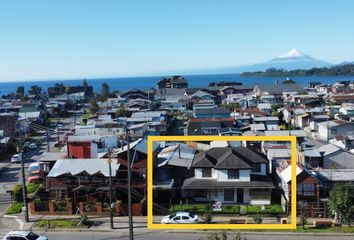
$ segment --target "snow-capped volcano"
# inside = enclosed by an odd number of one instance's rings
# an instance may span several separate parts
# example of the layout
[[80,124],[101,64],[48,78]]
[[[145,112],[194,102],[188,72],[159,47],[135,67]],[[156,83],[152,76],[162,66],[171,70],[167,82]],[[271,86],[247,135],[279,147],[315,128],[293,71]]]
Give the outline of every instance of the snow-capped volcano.
[[225,68],[219,68],[208,71],[208,73],[237,73],[259,71],[264,71],[270,68],[289,70],[302,69],[307,70],[313,68],[329,67],[333,65],[332,64],[315,58],[298,50],[298,49],[294,48],[284,54],[265,62],[248,65],[231,67]]
[[291,61],[300,61],[298,60],[305,61],[319,61],[309,55],[305,54],[299,50],[295,48],[288,52],[278,57],[271,60],[270,61],[270,62],[274,62]]
[[309,55],[306,55],[299,50],[295,48],[286,53],[278,57],[279,58],[300,58],[308,56]]

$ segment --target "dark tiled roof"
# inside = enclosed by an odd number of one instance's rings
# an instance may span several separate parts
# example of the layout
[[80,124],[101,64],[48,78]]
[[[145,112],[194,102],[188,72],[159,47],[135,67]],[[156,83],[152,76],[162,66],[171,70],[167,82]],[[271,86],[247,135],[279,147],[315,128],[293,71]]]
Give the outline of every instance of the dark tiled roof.
[[216,107],[212,108],[199,108],[195,109],[195,114],[230,114],[230,110],[226,108],[219,107]]
[[236,121],[234,119],[230,117],[231,118],[194,118],[190,119],[190,122],[232,122]]
[[243,147],[218,147],[216,148],[212,148],[208,150],[201,153],[195,155],[192,166],[195,167],[199,167],[204,168],[213,167],[217,169],[251,169],[252,167],[251,165],[255,163],[269,163],[266,157],[247,148]]
[[251,175],[251,181],[247,182],[237,181],[218,181],[215,179],[201,179],[189,178],[185,180],[182,186],[182,189],[200,189],[221,188],[248,188],[257,189],[262,188],[262,189],[266,188],[270,189],[271,188],[275,188],[275,186],[270,176],[261,176]]
[[216,164],[214,168],[217,169],[251,169],[252,167],[238,156],[232,151],[228,151],[218,159],[218,163]]
[[280,94],[284,92],[305,92],[305,89],[298,84],[294,83],[291,83],[287,84],[257,84],[257,85],[262,92],[267,92],[271,94]]
[[185,91],[186,94],[190,95],[196,92],[202,88],[186,88]]

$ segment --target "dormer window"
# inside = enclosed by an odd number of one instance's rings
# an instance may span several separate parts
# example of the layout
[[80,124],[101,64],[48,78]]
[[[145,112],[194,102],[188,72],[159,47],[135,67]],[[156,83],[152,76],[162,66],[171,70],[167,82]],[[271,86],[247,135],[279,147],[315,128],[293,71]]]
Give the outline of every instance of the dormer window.
[[261,164],[253,164],[252,171],[253,172],[261,172]]
[[228,179],[239,179],[239,170],[231,169],[232,170],[228,170]]
[[212,176],[212,169],[210,168],[202,168],[202,177],[205,178],[211,178]]

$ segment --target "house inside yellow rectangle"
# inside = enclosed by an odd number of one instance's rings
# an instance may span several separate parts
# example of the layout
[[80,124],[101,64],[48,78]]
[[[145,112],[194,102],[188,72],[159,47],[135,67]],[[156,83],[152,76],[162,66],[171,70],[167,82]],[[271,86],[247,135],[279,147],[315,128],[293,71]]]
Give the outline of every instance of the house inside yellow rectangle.
[[[296,193],[296,136],[148,136],[148,193],[147,197],[148,205],[148,229],[296,229],[296,204],[290,204],[288,211],[290,218],[280,219],[276,222],[262,223],[256,219],[261,219],[260,214],[266,212],[265,206],[270,204],[270,197],[259,197],[259,192],[264,192],[263,196],[269,196],[272,185],[268,180],[267,170],[269,166],[265,165],[264,158],[251,149],[270,143],[285,143],[291,146],[291,165],[288,170],[291,181],[289,192]],[[236,211],[248,213],[253,213],[251,222],[247,216],[239,217],[216,215],[221,219],[213,223],[195,223],[191,224],[183,222],[181,215],[178,224],[168,220],[164,222],[171,224],[163,224],[164,220],[155,218],[152,213],[168,209],[160,206],[154,199],[163,199],[169,203],[169,212],[177,212],[187,208],[197,211],[200,206],[188,201],[188,196],[185,201],[175,203],[176,196],[164,191],[179,183],[184,195],[193,196],[192,200],[205,201],[210,208],[205,212],[215,212],[220,211],[224,213]],[[182,184],[172,177],[169,182],[161,176],[165,174],[162,169],[169,164],[175,166],[181,165],[188,166],[188,155],[191,148],[200,149],[199,154],[193,155],[193,166],[190,166],[194,173],[192,177],[185,179]],[[153,144],[158,143],[165,146],[159,153],[153,152]],[[185,154],[184,161],[176,162],[170,159],[173,154],[182,159],[181,154]],[[296,194],[290,194],[289,202],[296,203]],[[239,186],[245,185],[245,189],[232,187],[235,183]],[[252,162],[236,160],[250,158]],[[179,168],[179,174],[183,174],[183,168]],[[211,215],[205,214],[204,219]],[[211,203],[211,199],[216,200]],[[190,220],[185,217],[187,222]],[[214,161],[217,157],[218,161]]]

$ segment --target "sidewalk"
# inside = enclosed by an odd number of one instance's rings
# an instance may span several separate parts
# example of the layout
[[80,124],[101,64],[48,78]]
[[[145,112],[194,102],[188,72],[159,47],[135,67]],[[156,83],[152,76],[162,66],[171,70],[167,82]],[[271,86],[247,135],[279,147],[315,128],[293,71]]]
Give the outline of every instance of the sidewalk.
[[[13,217],[4,216],[15,220],[16,220],[16,226],[18,226],[19,220],[22,221],[22,229],[27,230],[33,230],[38,231],[42,230],[49,231],[67,231],[74,232],[78,231],[93,232],[119,232],[123,234],[128,234],[129,230],[129,221],[127,216],[119,217],[114,217],[114,229],[110,228],[110,217],[104,217],[90,216],[89,220],[99,224],[94,224],[88,228],[51,228],[47,229],[43,228],[36,228],[34,225],[40,220],[63,219],[61,220],[70,219],[77,219],[80,217],[78,216],[46,215],[46,216],[39,215],[35,215],[30,216],[30,222],[25,224],[23,218],[22,214],[17,216]],[[300,235],[309,236],[354,236],[354,233],[328,232],[296,232],[291,230],[287,231],[266,231],[258,230],[253,231],[243,230],[241,232],[246,234],[257,235],[293,235],[302,236]],[[173,230],[151,230],[147,229],[147,216],[137,216],[133,217],[134,225],[134,232],[137,234],[141,234],[150,233],[154,231],[161,231],[173,233],[177,232],[182,234],[185,233],[204,234],[208,232],[214,232],[218,230]],[[328,219],[309,218],[308,223],[310,224],[317,220],[332,220]],[[230,230],[228,232],[236,232],[239,230]],[[230,217],[224,217],[225,219]]]

